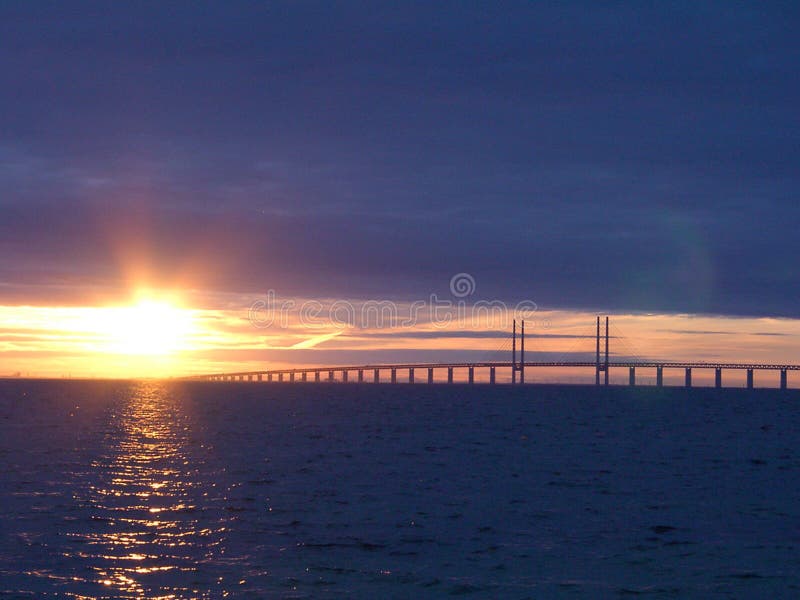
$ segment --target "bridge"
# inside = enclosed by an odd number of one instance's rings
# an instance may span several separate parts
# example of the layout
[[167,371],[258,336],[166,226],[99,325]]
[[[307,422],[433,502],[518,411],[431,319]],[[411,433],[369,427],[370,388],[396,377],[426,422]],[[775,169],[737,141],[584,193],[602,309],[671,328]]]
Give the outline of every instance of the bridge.
[[[594,369],[596,385],[609,385],[610,369],[628,369],[628,385],[635,386],[637,369],[655,369],[656,386],[664,386],[664,370],[683,370],[685,387],[692,387],[692,373],[696,370],[714,370],[715,388],[723,388],[723,370],[746,371],[746,388],[754,388],[754,371],[770,371],[780,375],[778,381],[780,389],[788,389],[788,371],[800,371],[800,364],[727,363],[717,362],[637,360],[609,360],[610,350],[609,317],[605,317],[605,332],[601,333],[601,318],[597,316],[595,354],[595,361],[525,361],[525,322],[521,321],[520,333],[517,335],[517,321],[513,323],[511,361],[501,361],[374,364],[314,367],[304,367],[233,372],[190,376],[182,379],[206,381],[293,382],[366,382],[415,383],[417,370],[425,373],[427,383],[432,384],[438,381],[434,374],[445,370],[447,383],[456,383],[455,370],[466,371],[466,382],[462,377],[457,381],[471,384],[476,383],[475,373],[477,369],[488,370],[488,384],[496,384],[498,371],[510,371],[512,384],[524,384],[526,371],[539,368],[581,368]],[[388,380],[381,377],[388,372]],[[516,347],[519,339],[519,353]]]

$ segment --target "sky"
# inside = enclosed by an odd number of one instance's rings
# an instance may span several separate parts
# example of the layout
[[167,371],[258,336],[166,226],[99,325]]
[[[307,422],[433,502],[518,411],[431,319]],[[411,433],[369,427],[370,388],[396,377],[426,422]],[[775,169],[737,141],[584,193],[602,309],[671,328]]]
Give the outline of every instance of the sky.
[[[499,337],[469,337],[499,328],[461,328],[463,337],[413,336],[417,328],[329,327],[310,333],[292,316],[292,327],[255,327],[249,309],[270,293],[304,302],[389,300],[404,308],[433,294],[454,300],[450,283],[455,274],[468,274],[475,285],[467,301],[533,302],[552,335],[564,335],[576,319],[590,327],[597,312],[629,319],[630,335],[646,345],[660,339],[644,323],[657,314],[664,329],[685,333],[679,348],[700,355],[698,330],[729,336],[746,330],[753,340],[739,339],[729,352],[797,362],[800,283],[794,263],[798,252],[800,153],[799,9],[792,2],[389,2],[69,2],[1,2],[0,8],[0,365],[1,373],[174,373],[277,361],[291,363],[348,362],[369,332],[367,352],[484,352],[503,342]],[[160,350],[142,367],[121,351],[113,367],[91,363],[124,336],[96,310],[134,304],[144,291],[174,304],[192,318],[192,335],[181,333],[184,361],[167,361]]]

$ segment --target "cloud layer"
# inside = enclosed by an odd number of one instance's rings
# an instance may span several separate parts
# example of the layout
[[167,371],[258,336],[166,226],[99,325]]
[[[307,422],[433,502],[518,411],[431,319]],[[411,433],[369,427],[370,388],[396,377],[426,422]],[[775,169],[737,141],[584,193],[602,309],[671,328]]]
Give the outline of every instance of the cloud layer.
[[404,298],[444,291],[453,272],[473,274],[481,298],[533,299],[544,307],[800,316],[800,284],[792,262],[798,251],[800,145],[797,10],[786,4],[677,3],[653,6],[505,2],[501,5],[332,3],[117,4],[5,3],[0,11],[0,184],[0,303],[80,302],[96,294],[113,294],[139,280],[158,286],[255,293],[271,289],[305,296]]

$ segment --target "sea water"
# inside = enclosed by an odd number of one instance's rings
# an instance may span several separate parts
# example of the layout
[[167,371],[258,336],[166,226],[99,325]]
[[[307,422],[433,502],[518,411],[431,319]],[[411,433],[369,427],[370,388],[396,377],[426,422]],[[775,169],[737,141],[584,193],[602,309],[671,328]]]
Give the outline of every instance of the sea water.
[[456,595],[490,598],[611,597],[800,597],[800,394],[791,391],[549,386],[305,384],[0,380],[0,598],[432,598]]

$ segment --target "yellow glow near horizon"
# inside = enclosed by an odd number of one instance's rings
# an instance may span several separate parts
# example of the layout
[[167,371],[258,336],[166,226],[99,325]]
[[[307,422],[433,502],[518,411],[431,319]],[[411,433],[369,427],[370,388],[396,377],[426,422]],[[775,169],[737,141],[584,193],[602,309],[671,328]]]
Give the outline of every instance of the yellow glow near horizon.
[[110,351],[118,354],[161,356],[171,354],[186,347],[188,339],[194,328],[190,311],[179,308],[166,302],[147,299],[143,299],[133,306],[117,308],[106,313],[101,324],[101,331],[108,336]]
[[193,363],[187,356],[225,343],[226,335],[214,330],[211,324],[228,323],[217,312],[188,307],[177,295],[141,291],[128,304],[97,306],[0,306],[0,377],[21,373],[42,376],[87,376],[130,377],[168,376],[186,371]]

